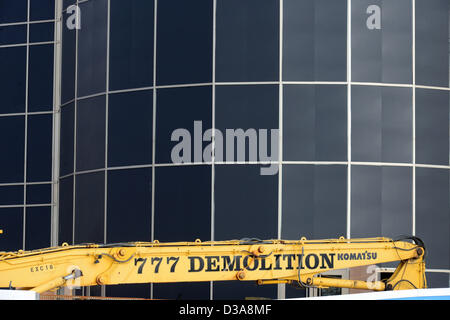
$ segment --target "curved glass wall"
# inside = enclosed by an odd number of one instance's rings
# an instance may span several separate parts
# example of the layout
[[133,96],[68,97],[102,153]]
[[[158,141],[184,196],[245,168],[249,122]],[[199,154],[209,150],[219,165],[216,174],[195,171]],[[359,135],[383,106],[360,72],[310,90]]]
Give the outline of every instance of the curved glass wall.
[[[427,276],[432,287],[448,287],[450,266],[449,149],[449,2],[445,0],[198,0],[192,1],[178,0],[80,1],[81,29],[62,28],[62,54],[59,243],[140,241],[223,240],[247,237],[298,239],[303,236],[310,238],[359,237],[413,235],[423,238],[429,251]],[[164,284],[123,286],[91,289],[91,294],[161,298],[202,299],[242,298],[252,296],[273,298],[302,296],[305,292],[282,286],[257,287],[246,283]],[[223,137],[223,154],[216,153],[214,158],[201,157],[212,139],[200,134],[215,128],[215,142],[230,129],[241,129],[248,134],[246,142],[252,141],[251,129],[279,130],[279,139],[271,150],[279,155],[273,161],[276,173],[262,176],[261,169],[268,166],[261,152],[255,157],[249,144],[244,147],[246,157],[226,157],[225,150],[239,150]],[[183,154],[184,163],[173,162],[174,141],[172,134],[181,127],[192,139],[192,147]],[[19,124],[10,123],[20,141],[25,140]],[[16,148],[17,157],[23,159],[23,148]],[[7,104],[13,111],[21,108],[20,104]],[[64,10],[63,19],[70,19],[70,13]],[[8,53],[4,53],[19,59],[20,53]],[[65,9],[75,1],[64,1]]]

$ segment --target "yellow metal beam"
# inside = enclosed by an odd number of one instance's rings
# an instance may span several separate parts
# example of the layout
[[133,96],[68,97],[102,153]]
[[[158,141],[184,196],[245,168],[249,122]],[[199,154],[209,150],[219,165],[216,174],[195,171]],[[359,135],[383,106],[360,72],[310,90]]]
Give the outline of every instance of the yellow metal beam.
[[[77,277],[77,285],[82,286],[107,285],[137,283],[198,282],[219,281],[259,281],[259,283],[275,283],[295,281],[307,283],[308,279],[312,279],[310,285],[365,288],[369,285],[351,281],[333,280],[313,277],[327,271],[399,261],[401,269],[388,285],[394,287],[395,283],[409,281],[420,288],[426,286],[423,258],[424,250],[419,245],[404,241],[396,241],[386,238],[348,239],[338,239],[289,241],[285,240],[244,240],[208,242],[148,243],[126,243],[114,245],[101,245],[65,246],[28,252],[0,253],[0,287],[8,286],[34,288],[40,291],[51,287],[68,286],[70,282],[58,275],[71,275],[74,269],[81,270],[83,276]],[[398,285],[393,289],[403,289],[406,285]]]

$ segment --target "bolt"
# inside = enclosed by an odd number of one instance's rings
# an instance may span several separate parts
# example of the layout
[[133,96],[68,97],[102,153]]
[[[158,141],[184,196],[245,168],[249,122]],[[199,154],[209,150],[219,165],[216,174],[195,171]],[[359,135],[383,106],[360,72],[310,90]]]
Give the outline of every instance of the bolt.
[[263,246],[261,246],[258,248],[258,252],[260,253],[264,253],[265,250]]
[[245,279],[245,273],[243,272],[238,272],[237,277],[238,280],[242,280]]
[[98,276],[96,280],[97,284],[99,285],[103,285],[105,284],[105,280],[103,276]]
[[126,255],[126,253],[125,249],[120,249],[118,253],[118,255],[122,257]]
[[423,253],[423,249],[421,248],[417,248],[416,253],[417,251],[418,256],[421,256]]

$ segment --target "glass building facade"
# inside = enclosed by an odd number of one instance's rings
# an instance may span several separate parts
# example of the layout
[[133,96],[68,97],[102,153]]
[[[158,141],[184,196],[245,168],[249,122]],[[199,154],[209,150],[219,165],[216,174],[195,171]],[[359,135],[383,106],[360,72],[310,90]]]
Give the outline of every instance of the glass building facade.
[[5,251],[23,249],[30,250],[50,246],[54,237],[52,230],[58,227],[52,223],[52,216],[55,212],[55,201],[53,190],[57,189],[58,178],[53,169],[55,165],[54,141],[55,91],[54,67],[55,47],[55,2],[51,0],[21,0],[13,1],[1,0],[0,5],[0,227],[4,232],[0,238],[0,248]]
[[[415,235],[426,241],[428,277],[430,287],[449,287],[450,263],[450,169],[449,0],[87,0],[0,0],[0,192],[0,226],[7,232],[0,238],[1,250],[92,242],[228,240],[248,237],[281,239],[355,237]],[[194,151],[208,148],[207,138],[191,148],[192,159],[186,163],[173,163],[173,131],[184,127],[196,140],[195,122],[201,121],[203,131],[213,129],[225,133],[227,129],[279,129],[275,175],[261,175],[261,168],[267,166],[261,156],[249,161],[202,160]],[[305,292],[282,286],[257,287],[252,283],[205,283],[136,285],[90,288],[91,295],[178,299],[216,299],[254,297],[298,297]],[[78,5],[80,25],[72,29],[73,5]]]

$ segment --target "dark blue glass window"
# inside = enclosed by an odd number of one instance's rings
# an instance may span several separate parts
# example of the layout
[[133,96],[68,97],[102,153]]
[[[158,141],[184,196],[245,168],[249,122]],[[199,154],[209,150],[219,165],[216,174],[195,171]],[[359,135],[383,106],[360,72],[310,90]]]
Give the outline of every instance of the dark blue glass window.
[[28,0],[0,0],[0,24],[7,23],[23,22],[27,21],[27,16]]
[[55,13],[55,0],[31,0],[30,3],[30,19],[31,21],[42,20],[49,20],[54,19]]
[[27,195],[26,193],[27,199],[27,204],[33,205],[36,204],[51,204],[51,199],[52,185],[50,184],[39,184],[35,185],[27,185]]
[[383,1],[381,0],[359,0],[352,3],[352,81],[358,81],[400,83],[412,83],[412,8],[410,0]]
[[[3,232],[0,238],[0,247],[2,251],[17,251],[23,248],[23,227],[24,219],[23,208],[0,208],[0,222],[1,228]],[[14,286],[14,283],[11,284]]]
[[[75,83],[76,41],[76,31],[65,27],[62,27],[62,50],[61,77],[61,103],[63,104],[74,99],[75,93]],[[64,22],[69,17],[66,11],[63,15]]]
[[[263,160],[264,156],[271,157],[272,161],[277,161],[274,151],[279,150],[272,150],[272,146],[276,146],[272,142],[272,129],[279,129],[279,87],[275,85],[247,85],[243,86],[220,86],[216,88],[216,128],[222,132],[224,149],[223,154],[224,161],[237,160],[239,155],[243,159],[243,154],[238,154],[238,147],[239,143],[238,138],[234,138],[234,155],[226,154],[227,147],[232,151],[231,140],[226,136],[233,138],[230,131],[227,135],[227,129],[234,130],[234,136],[236,136],[236,130],[241,129],[249,135],[245,142],[245,161],[252,160],[250,150],[251,145],[255,146],[257,144],[257,157],[253,156],[259,160]],[[260,143],[262,135],[259,130],[267,130],[265,136],[267,143],[266,153],[260,147]],[[278,147],[278,142],[275,136],[276,145]]]
[[123,170],[108,171],[108,188],[107,239],[107,243],[124,242],[151,241],[151,214],[152,210],[151,201],[152,189],[151,168],[143,168],[145,169]]
[[[154,2],[146,0],[137,0],[129,1],[113,0],[111,3],[111,20],[110,43],[110,90],[135,88],[152,86],[153,82],[154,26]],[[164,5],[168,1],[163,1],[160,5]]]
[[292,298],[308,297],[307,296],[306,289],[300,288],[293,286],[287,285],[285,288],[285,296],[287,299]]
[[97,0],[84,2],[79,5],[82,17],[81,20],[81,28],[78,32],[78,93],[78,97],[86,96],[97,93],[104,92],[106,88],[106,83],[107,27],[107,7],[108,1],[104,0]]
[[440,273],[428,272],[426,275],[427,284],[427,288],[447,288],[450,279],[449,278],[449,274],[447,273]]
[[27,42],[27,25],[26,24],[24,25],[0,26],[0,45],[22,44]]
[[54,23],[52,22],[50,23],[38,23],[30,24],[30,41],[31,43],[38,42],[43,42],[54,41]]
[[106,297],[135,298],[150,299],[151,287],[149,284],[125,284],[127,285],[122,285],[106,286]]
[[64,176],[74,171],[74,104],[72,103],[68,105],[61,108],[61,114],[60,153],[60,175]]
[[449,165],[449,91],[436,90],[416,89],[416,163],[428,164]]
[[217,75],[216,80],[225,82],[236,81],[273,81],[279,79],[279,18],[280,14],[279,1],[275,0],[249,0],[245,1],[239,0],[218,0],[217,5],[217,45],[216,53]]
[[354,238],[363,237],[373,237],[382,236],[394,238],[404,235],[409,235],[412,231],[412,169],[407,167],[352,166],[351,224],[351,236]]
[[[67,10],[67,9],[70,5],[74,5],[75,4],[77,0],[63,0],[63,10]],[[40,0],[35,0],[38,1]]]
[[155,197],[154,238],[162,242],[185,241],[192,241],[199,239],[206,241],[211,239],[211,166],[202,165],[200,166],[178,166],[160,167],[156,168],[155,179]]
[[416,236],[422,239],[426,245],[427,253],[427,268],[444,269],[448,269],[450,265],[449,253],[450,249],[450,236],[449,231],[450,219],[449,196],[450,192],[449,187],[449,170],[445,169],[427,168],[416,168]]
[[153,91],[139,91],[135,92],[123,93],[110,95],[109,100],[109,108],[108,115],[109,119],[108,130],[108,160],[109,166],[119,166],[148,164],[152,162],[153,109]]
[[[210,86],[200,87],[176,88],[161,89],[157,91],[156,140],[156,163],[172,163],[172,152],[174,147],[180,143],[185,138],[179,138],[180,142],[176,141],[171,141],[173,132],[178,129],[184,129],[190,132],[191,139],[191,160],[187,159],[186,163],[203,161],[198,157],[203,156],[203,147],[206,147],[211,142],[200,142],[202,152],[195,158],[194,145],[194,139],[202,139],[201,134],[212,127],[212,89]],[[194,129],[194,121],[201,121],[201,130],[200,136],[195,136]]]
[[283,122],[283,144],[284,160],[323,161],[345,161],[347,157],[347,86],[316,85],[289,85],[284,87]]
[[211,82],[212,76],[213,24],[213,2],[208,0],[184,1],[186,0],[165,0],[158,2],[157,51],[157,81],[158,85],[189,83],[200,83]]
[[282,238],[290,240],[299,239],[304,236],[308,239],[338,238],[346,235],[347,197],[347,166],[342,165],[336,166],[292,165],[283,165],[283,187]]
[[59,187],[59,215],[58,219],[59,225],[58,240],[58,244],[67,243],[72,244],[73,227],[73,176],[71,176],[60,180]]
[[347,74],[347,0],[305,0],[301,1],[295,0],[284,0],[283,19],[283,43],[283,80],[294,81],[345,81]]
[[449,38],[449,6],[450,4],[448,0],[415,0],[416,9],[416,83],[421,85],[449,87],[449,46],[448,42]]
[[2,156],[0,159],[0,183],[11,183],[24,182],[24,145],[25,139],[24,135],[25,129],[25,121],[23,116],[17,116],[11,117],[0,117],[0,148]]
[[215,240],[224,240],[248,238],[271,239],[277,238],[278,222],[278,175],[261,175],[260,166],[256,165],[216,165],[215,170]]
[[352,86],[352,160],[356,161],[393,162],[412,162],[412,90],[409,88],[397,88],[366,86]]
[[29,84],[28,89],[29,99],[28,112],[51,111],[53,108],[53,73],[54,53],[54,49],[53,45],[37,45],[35,46],[30,46]]
[[105,151],[106,109],[106,101],[105,96],[100,96],[91,98],[78,101],[77,112],[77,143],[76,147],[77,153],[76,166],[76,170],[79,171],[103,168],[105,165]]
[[153,298],[156,299],[183,300],[208,300],[210,297],[210,282],[204,283],[194,283],[189,283],[155,283],[153,286]]
[[47,248],[51,246],[51,207],[30,207],[26,209],[26,221],[25,250],[32,250],[44,248]]
[[28,117],[28,128],[27,132],[28,136],[27,149],[27,181],[29,182],[52,181],[52,163],[53,159],[52,154],[52,142],[53,118],[51,114],[45,114],[43,115],[33,115]]
[[105,172],[98,172],[96,173],[84,174],[76,176],[75,225],[75,243],[77,244],[89,242],[92,243],[104,243],[104,227],[105,181]]
[[26,78],[26,54],[27,52],[26,47],[12,47],[10,48],[0,48],[0,68],[1,72],[0,77],[0,95],[2,98],[2,102],[0,106],[0,114],[9,113],[21,113],[25,111]]
[[214,282],[213,291],[214,299],[221,300],[221,299],[230,300],[236,299],[241,300],[248,298],[256,298],[254,297],[265,299],[277,299],[277,285],[270,285],[258,286],[255,282],[249,281],[241,282],[235,281],[231,282],[227,281],[225,282]]
[[24,201],[24,186],[22,185],[15,185],[13,186],[0,186],[0,205],[23,205]]

